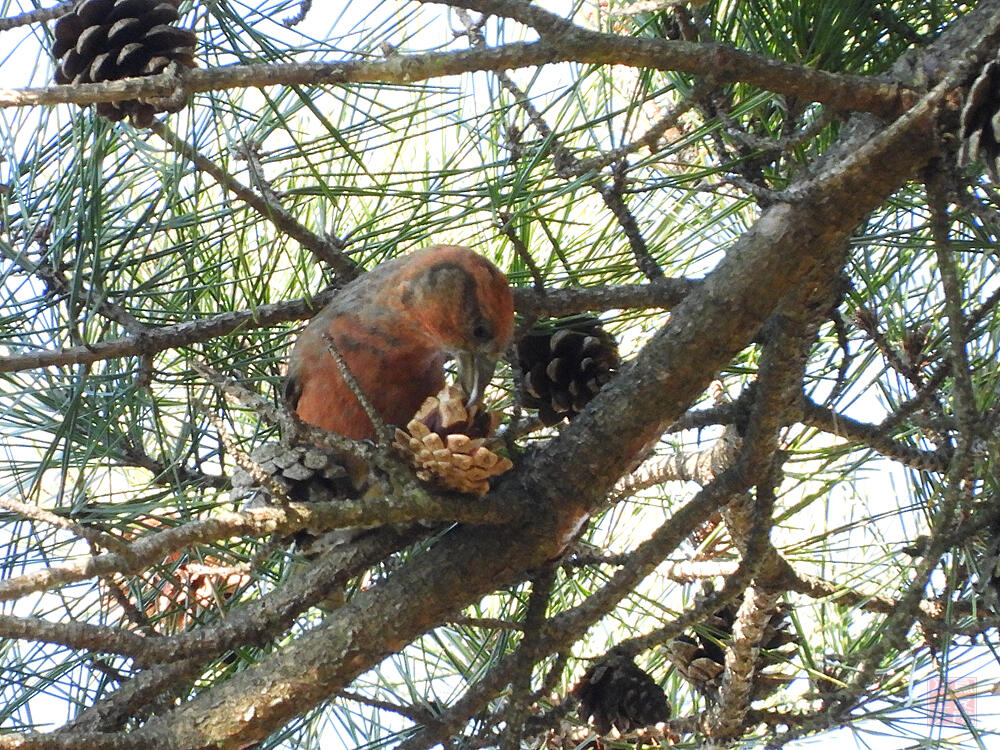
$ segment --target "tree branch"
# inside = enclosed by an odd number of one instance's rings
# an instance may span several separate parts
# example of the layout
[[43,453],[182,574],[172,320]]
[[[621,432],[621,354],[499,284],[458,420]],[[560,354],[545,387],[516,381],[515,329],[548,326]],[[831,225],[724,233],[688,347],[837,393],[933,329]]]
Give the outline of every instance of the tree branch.
[[355,262],[343,254],[346,243],[317,235],[298,221],[281,205],[273,194],[259,194],[240,183],[232,176],[179,137],[162,122],[155,121],[150,129],[175,151],[189,160],[199,169],[209,174],[223,187],[239,197],[259,214],[273,223],[275,227],[297,241],[337,273],[345,282],[356,276],[359,270]]
[[944,473],[947,469],[951,455],[950,449],[945,448],[934,451],[926,451],[895,440],[888,436],[883,426],[860,422],[806,399],[803,404],[802,420],[805,424],[843,438],[857,444],[867,446],[883,455],[902,464],[919,470]]
[[283,506],[247,510],[242,513],[221,513],[210,518],[189,522],[177,527],[150,534],[128,545],[130,554],[104,553],[0,581],[0,601],[16,599],[31,593],[48,590],[71,583],[114,573],[136,573],[160,562],[170,554],[191,545],[208,543],[235,536],[289,535],[304,528],[328,529],[410,522],[415,520],[488,524],[510,522],[519,512],[516,505],[484,499],[472,504],[462,497],[427,495],[416,509],[392,497],[345,498],[329,503],[290,504]]
[[56,19],[67,13],[75,5],[75,0],[68,0],[55,6],[48,8],[41,8],[11,17],[0,18],[0,32],[10,30],[21,26],[44,22]]
[[511,18],[536,30],[543,40],[578,62],[597,64],[616,64],[675,71],[710,77],[719,82],[746,82],[765,90],[827,104],[837,109],[863,111],[884,115],[897,115],[916,99],[912,93],[898,86],[864,77],[829,73],[752,54],[720,44],[702,44],[690,42],[621,36],[586,29],[540,7],[520,0],[421,0],[421,2],[441,2],[452,7],[460,7],[486,14]]
[[[251,310],[225,312],[205,319],[189,321],[151,329],[139,336],[128,336],[80,346],[0,357],[0,373],[21,371],[45,367],[59,367],[156,352],[188,346],[244,329],[249,330],[274,326],[282,323],[309,319],[335,296],[337,290],[329,290],[312,297],[264,305]],[[515,302],[519,313],[541,317],[559,317],[587,311],[601,311],[619,308],[669,308],[675,306],[701,282],[679,278],[667,279],[644,285],[534,290],[530,289],[514,289]]]
[[[900,86],[867,77],[835,74],[755,55],[723,45],[624,37],[592,31],[565,22],[572,31],[565,38],[454,52],[394,55],[380,61],[238,65],[183,71],[180,78],[167,74],[103,83],[0,90],[0,108],[74,103],[81,104],[176,95],[179,83],[185,95],[234,88],[374,82],[407,83],[475,71],[507,70],[570,61],[591,64],[618,64],[710,76],[721,82],[743,81],[769,91],[829,105],[837,109],[896,115],[915,99],[913,93]],[[449,4],[495,15],[521,16],[521,3],[468,1]]]

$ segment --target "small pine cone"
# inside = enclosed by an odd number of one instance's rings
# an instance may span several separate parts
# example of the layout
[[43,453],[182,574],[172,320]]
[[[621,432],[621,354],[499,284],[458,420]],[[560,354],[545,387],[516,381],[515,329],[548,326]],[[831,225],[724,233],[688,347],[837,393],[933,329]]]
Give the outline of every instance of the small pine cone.
[[[726,651],[731,640],[738,608],[731,602],[706,618],[693,635],[681,635],[667,646],[668,657],[684,678],[701,693],[712,699],[717,698],[725,665]],[[756,698],[764,697],[793,678],[782,674],[761,672],[769,666],[784,664],[799,641],[797,634],[792,630],[789,604],[781,602],[772,614],[764,630],[760,645],[761,652],[755,668],[757,672],[756,686],[754,694]],[[703,593],[696,596],[696,606],[713,592],[712,586],[706,581]]]
[[597,731],[604,736],[614,728],[623,733],[629,732],[670,720],[671,706],[662,688],[629,657],[621,654],[609,654],[592,665],[573,689],[573,694],[580,700],[579,715],[582,720],[589,721],[592,717]]
[[763,650],[771,652],[767,657],[770,661],[778,661],[785,658],[793,649],[784,648],[790,645],[797,646],[800,641],[798,634],[792,629],[791,612],[791,605],[784,602],[779,604],[771,616],[765,629],[761,646]]
[[[279,484],[289,499],[298,502],[318,502],[356,494],[356,489],[343,463],[336,457],[316,447],[309,445],[286,445],[279,442],[269,442],[260,446],[251,453],[250,458],[261,471]],[[274,499],[261,480],[242,468],[234,472],[232,480],[232,495],[233,499],[246,498],[245,507],[252,508],[273,504]]]
[[700,692],[715,698],[721,683],[721,677],[724,670],[724,663],[710,657],[694,638],[687,635],[681,635],[669,643],[666,648],[668,657],[680,674]]
[[524,336],[516,347],[521,375],[522,401],[526,407],[537,409],[544,424],[553,425],[580,412],[606,383],[610,380],[620,363],[616,343],[595,318],[577,318],[555,321],[555,326],[537,327]]
[[[192,31],[172,26],[179,19],[178,0],[80,0],[69,13],[59,18],[54,27],[55,38],[52,53],[57,62],[54,81],[58,84],[103,82],[162,73],[171,63],[194,68],[195,35]],[[150,127],[156,112],[178,112],[186,102],[167,98],[153,98],[146,100],[135,100],[97,103],[97,113],[111,121],[120,121],[127,116],[134,127]]]
[[496,429],[500,415],[483,411],[477,407],[470,412],[465,406],[466,396],[461,390],[453,386],[447,386],[436,396],[429,397],[407,425],[406,430],[396,429],[395,445],[416,470],[417,476],[424,481],[446,489],[479,496],[485,495],[489,489],[489,479],[509,470],[513,465],[510,460],[495,453],[486,446],[486,439]]
[[924,363],[925,357],[925,353],[931,329],[929,324],[925,323],[908,329],[903,341],[903,351],[909,364],[914,367],[919,367]]
[[989,173],[994,182],[1000,182],[1000,173],[998,173],[998,157],[1000,157],[1000,60],[995,59],[987,63],[971,87],[961,114],[960,135],[962,142],[959,157],[960,164],[965,164],[978,158],[982,158]]

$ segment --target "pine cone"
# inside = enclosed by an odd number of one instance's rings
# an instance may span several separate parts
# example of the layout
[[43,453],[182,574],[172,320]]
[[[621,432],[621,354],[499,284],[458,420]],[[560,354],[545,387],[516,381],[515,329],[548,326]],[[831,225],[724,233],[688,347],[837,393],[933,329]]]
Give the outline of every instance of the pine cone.
[[717,693],[724,668],[724,663],[710,657],[694,637],[682,634],[667,645],[667,655],[680,674],[700,692],[714,697]]
[[[731,639],[737,613],[737,606],[730,602],[704,620],[693,635],[681,635],[666,646],[668,657],[684,678],[703,694],[713,699],[717,698],[725,663],[727,644]],[[771,693],[791,678],[781,674],[761,673],[766,667],[785,662],[789,654],[785,646],[798,643],[798,636],[791,630],[790,605],[782,602],[775,610],[768,623],[760,645],[761,653],[756,669],[758,673],[755,696],[759,698]],[[705,584],[703,593],[696,597],[696,604],[712,593],[711,584]]]
[[992,60],[986,64],[971,88],[961,114],[960,133],[962,144],[959,156],[960,165],[981,157],[993,181],[1000,182],[997,159],[1000,155],[1000,60]]
[[[690,545],[699,549],[723,522],[721,513],[716,512],[707,520],[692,531],[689,537]],[[706,549],[702,550],[696,555],[695,559],[711,559],[716,554],[730,545],[729,536],[724,534],[713,541]]]
[[[254,509],[279,504],[286,499],[295,502],[311,503],[363,496],[367,483],[367,467],[351,457],[339,457],[312,445],[288,445],[278,442],[268,442],[251,452],[250,459],[256,465],[254,473],[241,468],[233,472],[231,498],[234,502],[241,502],[244,509]],[[287,545],[294,546],[297,555],[306,560],[312,560],[331,549],[353,541],[366,533],[367,529],[348,527],[319,533],[315,530],[303,529],[281,540]],[[344,589],[337,589],[320,605],[331,610],[344,602]],[[284,494],[284,498],[275,498],[260,475],[265,475],[280,486]]]
[[620,363],[616,343],[595,318],[576,318],[556,321],[554,326],[537,327],[524,336],[516,347],[521,374],[522,401],[526,407],[538,409],[539,416],[545,425],[553,425],[580,412],[606,383],[610,380]]
[[588,722],[592,716],[597,731],[604,736],[614,728],[623,733],[670,720],[671,707],[662,688],[629,657],[621,654],[609,654],[591,666],[571,692],[580,700],[579,717]]
[[[172,24],[179,20],[178,0],[80,0],[72,10],[57,21],[54,28],[55,40],[52,53],[57,62],[55,82],[59,84],[111,81],[129,77],[155,75],[163,72],[172,61],[187,67],[194,67],[195,34],[189,30],[176,28]],[[128,116],[134,127],[150,127],[156,112],[178,112],[185,104],[166,97],[148,99],[97,103],[97,113],[111,121],[119,121]]]
[[[277,442],[268,442],[251,452],[250,458],[261,470],[281,486],[289,499],[298,502],[318,502],[356,494],[356,488],[342,462],[325,451],[310,445],[287,445]],[[267,489],[251,473],[239,468],[232,477],[232,497],[236,499],[247,498],[244,507],[258,507],[271,504],[273,499]]]
[[510,460],[495,453],[486,446],[486,438],[494,432],[499,420],[499,414],[486,412],[475,406],[471,412],[465,406],[466,395],[454,386],[447,386],[436,396],[429,397],[407,425],[406,431],[397,428],[395,445],[414,467],[419,478],[442,488],[479,496],[489,492],[489,478],[508,471],[513,465]]

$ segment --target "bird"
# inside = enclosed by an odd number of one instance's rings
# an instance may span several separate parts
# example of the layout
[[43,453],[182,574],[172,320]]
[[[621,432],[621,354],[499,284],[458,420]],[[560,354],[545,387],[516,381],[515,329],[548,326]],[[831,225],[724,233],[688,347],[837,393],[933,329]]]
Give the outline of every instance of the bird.
[[428,397],[437,393],[445,384],[445,363],[456,360],[458,381],[468,396],[468,406],[480,403],[498,362],[512,341],[514,322],[513,295],[507,278],[494,263],[465,246],[437,244],[384,262],[345,285],[300,333],[290,353],[284,392],[285,406],[308,424],[357,440],[377,439],[376,430],[352,388],[343,377],[331,347],[383,422],[389,425],[405,425]]

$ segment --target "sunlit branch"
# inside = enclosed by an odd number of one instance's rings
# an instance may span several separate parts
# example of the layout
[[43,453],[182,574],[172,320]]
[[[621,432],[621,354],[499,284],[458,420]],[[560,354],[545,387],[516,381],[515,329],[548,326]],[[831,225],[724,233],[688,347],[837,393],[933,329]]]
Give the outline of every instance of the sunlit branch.
[[[872,78],[830,73],[799,65],[785,63],[718,44],[705,44],[625,37],[586,30],[569,23],[573,32],[564,39],[510,44],[480,50],[391,56],[381,61],[237,65],[187,71],[179,79],[167,74],[103,83],[0,90],[0,108],[74,103],[81,104],[165,96],[177,93],[179,85],[186,95],[208,91],[277,85],[323,85],[366,82],[407,83],[473,71],[506,70],[569,61],[596,64],[617,64],[677,71],[712,77],[719,82],[743,81],[767,90],[829,105],[838,109],[868,111],[886,115],[897,114],[915,99],[908,89]],[[497,7],[530,6],[518,3],[484,2],[456,2],[452,4],[487,13],[498,13]]]
[[327,529],[377,525],[418,520],[473,523],[507,523],[518,514],[516,508],[491,502],[486,498],[472,505],[464,499],[444,496],[427,496],[417,510],[396,498],[383,496],[358,499],[345,498],[336,502],[301,504],[248,510],[242,513],[220,513],[210,518],[189,522],[177,527],[152,533],[128,545],[129,554],[103,553],[0,581],[0,601],[16,599],[34,592],[49,590],[74,582],[115,573],[136,573],[159,563],[168,555],[191,545],[208,543],[239,536],[260,537],[276,533],[285,536],[307,527]]

